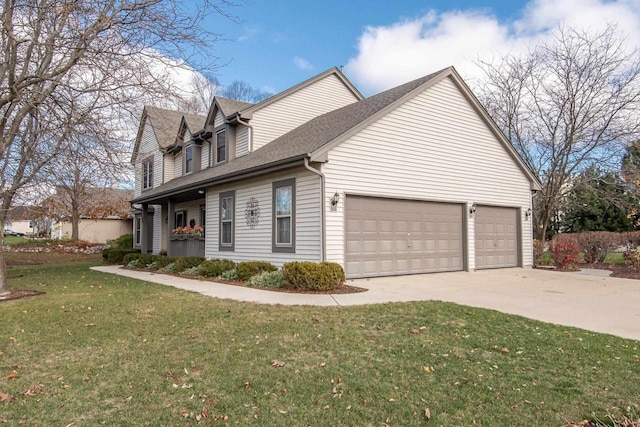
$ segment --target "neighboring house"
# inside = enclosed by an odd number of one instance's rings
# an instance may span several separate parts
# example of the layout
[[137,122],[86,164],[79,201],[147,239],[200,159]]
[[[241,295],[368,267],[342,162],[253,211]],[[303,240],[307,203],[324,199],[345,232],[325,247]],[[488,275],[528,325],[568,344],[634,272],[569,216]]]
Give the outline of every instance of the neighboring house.
[[[94,187],[87,191],[87,196],[82,198],[79,211],[80,217],[78,223],[78,239],[96,243],[105,243],[122,235],[131,233],[133,220],[130,214],[130,207],[129,200],[133,197],[134,191],[123,189]],[[51,228],[51,239],[72,238],[71,204],[69,194],[59,187],[56,195],[46,200],[43,205],[47,210],[53,221]]]
[[10,209],[4,224],[4,229],[27,235],[34,235],[39,233],[38,226],[41,222],[37,220],[43,215],[41,209],[35,206],[17,206]]
[[[453,68],[448,68],[365,99],[335,67],[254,106],[216,97],[206,119],[145,107],[132,158],[136,171],[134,239],[143,252],[157,253],[165,247],[170,255],[202,255],[208,258],[227,258],[235,261],[265,260],[278,265],[293,260],[330,261],[342,264],[349,278],[532,265],[531,195],[540,184]],[[177,227],[204,226],[205,235],[185,238],[172,232]]]

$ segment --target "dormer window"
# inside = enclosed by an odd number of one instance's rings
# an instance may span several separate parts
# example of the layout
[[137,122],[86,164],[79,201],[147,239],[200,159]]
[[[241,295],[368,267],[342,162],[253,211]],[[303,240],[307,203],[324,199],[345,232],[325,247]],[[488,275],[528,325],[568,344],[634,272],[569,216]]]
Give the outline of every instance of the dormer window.
[[221,163],[226,162],[227,158],[227,152],[226,133],[224,129],[216,133],[216,156],[215,163]]
[[187,174],[193,172],[193,163],[194,165],[193,156],[193,145],[188,145],[185,149],[184,155],[185,157],[185,174]]

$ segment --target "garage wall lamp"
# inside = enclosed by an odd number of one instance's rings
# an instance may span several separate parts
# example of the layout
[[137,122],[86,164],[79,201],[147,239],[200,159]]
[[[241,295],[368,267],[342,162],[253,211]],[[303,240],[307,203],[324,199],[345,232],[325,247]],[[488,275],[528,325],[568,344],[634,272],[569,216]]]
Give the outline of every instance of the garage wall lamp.
[[527,219],[527,220],[531,218],[532,214],[532,210],[533,209],[529,208],[525,211],[525,219]]
[[477,206],[476,208],[476,204],[475,202],[470,206],[469,211],[470,215],[472,215],[476,212]]
[[336,207],[339,202],[340,196],[337,191],[332,197],[331,200],[331,205],[332,207]]

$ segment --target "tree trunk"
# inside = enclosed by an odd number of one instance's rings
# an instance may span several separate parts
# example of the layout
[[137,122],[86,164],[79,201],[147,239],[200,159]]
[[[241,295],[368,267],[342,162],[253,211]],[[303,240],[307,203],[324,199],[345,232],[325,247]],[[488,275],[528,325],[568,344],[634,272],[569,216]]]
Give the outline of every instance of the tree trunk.
[[72,208],[71,217],[72,229],[72,233],[71,238],[75,241],[79,240],[79,227],[80,215],[78,203],[77,197],[78,198],[77,194],[74,191],[71,195],[72,201],[71,199]]
[[[9,293],[7,285],[7,272],[5,260],[4,245],[4,228],[6,217],[7,209],[2,209],[0,216],[0,296],[5,295]],[[7,204],[5,200],[3,205]]]

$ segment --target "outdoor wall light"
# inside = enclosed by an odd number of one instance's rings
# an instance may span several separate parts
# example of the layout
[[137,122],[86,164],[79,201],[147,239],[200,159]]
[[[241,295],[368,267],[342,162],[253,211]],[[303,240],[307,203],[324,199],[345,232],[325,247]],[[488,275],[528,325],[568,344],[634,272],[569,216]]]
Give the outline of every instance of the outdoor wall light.
[[525,213],[525,217],[528,221],[529,217],[530,219],[532,215],[532,209],[530,208],[528,208]]
[[331,200],[331,205],[334,207],[338,205],[339,201],[340,196],[337,191],[333,196]]
[[475,202],[470,206],[469,211],[470,215],[472,215],[476,212],[477,206],[476,208],[476,204]]
[[198,189],[198,194],[202,195],[203,194],[206,192],[202,189],[200,189],[199,191]]

